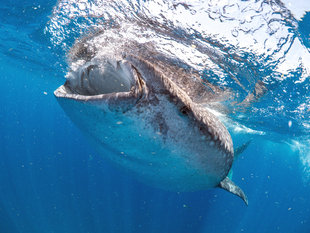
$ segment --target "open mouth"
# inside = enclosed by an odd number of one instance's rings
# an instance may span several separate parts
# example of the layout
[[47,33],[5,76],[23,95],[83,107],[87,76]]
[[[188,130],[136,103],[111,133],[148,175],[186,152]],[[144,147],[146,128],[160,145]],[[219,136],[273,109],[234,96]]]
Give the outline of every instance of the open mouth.
[[129,92],[131,88],[134,84],[134,81],[131,73],[129,70],[128,64],[119,61],[114,64],[108,60],[104,65],[92,63],[87,64],[82,67],[76,72],[71,72],[68,76],[66,86],[71,89],[72,93],[81,95],[92,96],[96,95],[113,93],[122,92]]
[[125,61],[118,61],[109,60],[102,62],[89,62],[75,70],[68,73],[67,75],[67,79],[64,85],[60,86],[54,93],[57,97],[71,98],[84,100],[89,99],[94,99],[113,96],[114,95],[127,95],[136,92],[137,87],[141,87],[141,79],[131,64]]

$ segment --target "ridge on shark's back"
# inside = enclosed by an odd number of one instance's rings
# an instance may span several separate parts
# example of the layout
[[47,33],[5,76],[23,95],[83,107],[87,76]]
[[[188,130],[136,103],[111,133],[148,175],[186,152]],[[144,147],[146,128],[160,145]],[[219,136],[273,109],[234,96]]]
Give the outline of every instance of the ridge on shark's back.
[[[109,160],[133,173],[139,179],[149,184],[166,189],[178,191],[192,191],[220,187],[239,196],[247,203],[247,199],[243,191],[227,177],[234,159],[233,143],[230,134],[220,120],[204,107],[204,103],[215,103],[222,99],[227,93],[219,88],[201,79],[198,73],[176,58],[169,57],[156,50],[156,46],[151,43],[138,43],[125,38],[110,33],[105,39],[103,34],[99,33],[78,41],[71,50],[70,55],[71,62],[70,66],[72,70],[68,73],[66,82],[55,91],[55,95],[64,110],[72,120],[94,143],[99,151],[103,153]],[[101,37],[100,44],[97,38]]]

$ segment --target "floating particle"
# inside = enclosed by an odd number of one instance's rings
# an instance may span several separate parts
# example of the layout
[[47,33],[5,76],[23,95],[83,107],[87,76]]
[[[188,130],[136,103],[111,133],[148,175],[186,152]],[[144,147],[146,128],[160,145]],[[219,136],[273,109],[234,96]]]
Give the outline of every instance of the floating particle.
[[292,121],[289,121],[288,124],[289,129],[292,125]]

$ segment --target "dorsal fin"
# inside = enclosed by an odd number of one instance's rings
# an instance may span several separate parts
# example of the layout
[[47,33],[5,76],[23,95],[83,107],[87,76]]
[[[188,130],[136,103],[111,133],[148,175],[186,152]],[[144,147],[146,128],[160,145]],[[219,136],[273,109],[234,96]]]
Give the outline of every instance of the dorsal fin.
[[219,183],[218,187],[219,187],[238,196],[248,205],[248,201],[247,197],[244,193],[240,187],[239,187],[232,181],[227,177],[224,180]]

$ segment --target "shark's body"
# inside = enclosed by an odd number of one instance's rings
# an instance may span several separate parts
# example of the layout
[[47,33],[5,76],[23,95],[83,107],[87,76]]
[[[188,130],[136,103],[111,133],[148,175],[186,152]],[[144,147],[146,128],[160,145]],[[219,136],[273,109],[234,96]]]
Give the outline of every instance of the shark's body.
[[70,72],[67,82],[56,90],[55,94],[63,108],[70,117],[93,141],[97,147],[107,158],[136,175],[140,180],[167,189],[178,191],[190,191],[201,190],[216,187],[221,187],[239,196],[247,203],[247,199],[242,190],[226,177],[233,163],[234,153],[231,136],[223,124],[201,104],[210,101],[216,96],[219,90],[207,83],[203,83],[196,74],[179,63],[161,55],[152,46],[145,44],[134,44],[127,42],[110,47],[103,53],[90,48],[82,41],[72,49],[72,61],[78,63],[80,58],[84,61],[79,67]]

